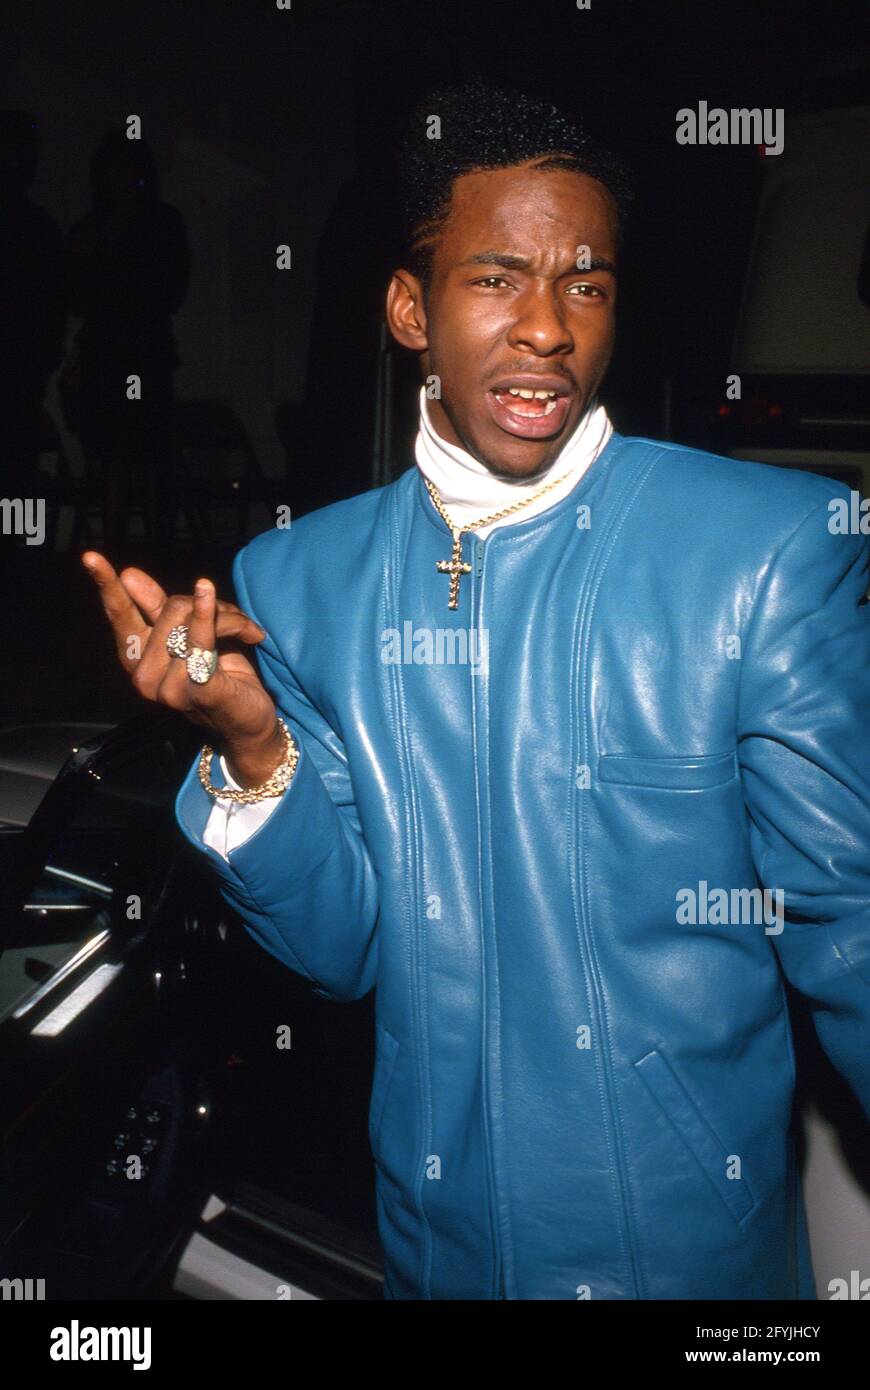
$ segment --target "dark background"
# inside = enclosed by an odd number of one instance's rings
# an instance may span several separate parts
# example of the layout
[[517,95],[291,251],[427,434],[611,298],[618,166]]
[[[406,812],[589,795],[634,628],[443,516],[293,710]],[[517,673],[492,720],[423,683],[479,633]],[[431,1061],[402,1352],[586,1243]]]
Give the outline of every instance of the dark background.
[[[104,133],[138,114],[157,163],[161,196],[182,218],[190,251],[190,281],[173,322],[178,351],[176,436],[187,441],[181,525],[155,540],[143,536],[138,498],[127,545],[106,549],[116,564],[143,564],[172,592],[189,592],[198,573],[211,574],[226,597],[231,558],[245,538],[270,524],[270,506],[283,501],[295,515],[372,485],[384,293],[399,256],[390,159],[403,120],[426,87],[479,72],[580,107],[597,137],[625,155],[634,168],[639,195],[621,270],[618,349],[603,392],[617,430],[717,448],[713,419],[727,373],[765,160],[750,146],[677,146],[674,113],[685,106],[785,108],[786,146],[790,119],[823,86],[842,94],[843,72],[866,39],[863,4],[811,0],[594,0],[587,12],[570,0],[295,0],[286,12],[269,0],[215,0],[204,6],[165,0],[84,0],[63,6],[8,0],[0,18],[0,106],[33,113],[43,144],[31,197],[56,223],[58,246],[89,210],[89,161]],[[340,1028],[316,1011],[303,984],[238,932],[233,947],[248,954],[219,965],[212,1000],[215,1014],[245,1040],[227,1063],[233,1172],[357,1223],[371,1183],[363,1130],[371,1062],[345,1004]],[[118,663],[96,593],[78,560],[86,546],[101,548],[100,491],[65,413],[56,371],[48,385],[38,494],[53,500],[52,529],[46,545],[7,547],[0,560],[0,726],[39,720],[117,720],[143,706]],[[398,350],[392,354],[395,395],[392,464],[410,466],[416,410],[416,361]],[[0,258],[0,318],[9,357],[26,355],[27,299]],[[799,1052],[816,1054],[813,1091],[846,1113],[842,1084],[821,1057],[805,1015],[796,1012]],[[299,1039],[292,1078],[261,1020],[291,1016]],[[358,1072],[354,1093],[360,1143],[347,1145],[347,1106],[333,1097]],[[71,315],[60,351],[61,379],[80,325]],[[275,248],[292,247],[292,271],[276,270]],[[860,1158],[845,1121],[840,1127],[855,1172]],[[114,1050],[126,1069],[133,1051],[127,1039]],[[28,751],[24,735],[15,730],[5,746]],[[197,1035],[223,1043],[223,1035],[204,1025]],[[238,993],[248,989],[249,1028]]]
[[[137,113],[156,158],[163,198],[181,213],[190,243],[191,283],[174,323],[181,365],[174,376],[178,400],[216,403],[229,414],[248,462],[274,483],[261,497],[286,502],[294,515],[371,485],[378,349],[385,287],[399,255],[392,203],[391,152],[404,117],[427,85],[480,72],[581,106],[596,136],[623,153],[634,167],[639,193],[620,286],[620,344],[603,395],[619,431],[707,444],[696,423],[680,430],[679,404],[703,378],[726,374],[763,161],[751,146],[677,146],[674,114],[682,106],[781,107],[797,110],[807,89],[862,41],[863,4],[729,0],[721,5],[594,0],[588,12],[567,1],[295,0],[287,12],[264,0],[181,7],[169,0],[84,0],[74,7],[14,3],[0,22],[1,105],[33,112],[42,134],[42,155],[31,195],[66,232],[88,209],[88,160],[104,132]],[[77,559],[85,544],[99,544],[99,507],[79,508],[90,531],[41,547],[20,547],[4,575],[0,630],[6,677],[0,690],[0,721],[27,717],[115,718],[139,704],[118,668],[96,596]],[[169,590],[187,589],[202,569],[224,586],[240,534],[230,530],[164,539],[158,576]],[[397,355],[394,461],[399,469],[412,461],[416,362]],[[159,564],[133,526],[128,550],[110,557],[120,563]],[[270,524],[263,501],[242,520],[248,535]],[[292,246],[292,271],[275,269],[275,247]]]

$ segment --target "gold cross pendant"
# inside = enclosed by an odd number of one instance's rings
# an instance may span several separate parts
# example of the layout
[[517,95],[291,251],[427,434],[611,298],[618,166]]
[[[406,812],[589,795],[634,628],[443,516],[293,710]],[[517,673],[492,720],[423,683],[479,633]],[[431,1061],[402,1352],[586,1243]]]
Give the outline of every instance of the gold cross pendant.
[[461,559],[461,532],[456,530],[453,534],[453,549],[450,561],[436,561],[436,567],[439,572],[450,574],[449,598],[448,607],[455,610],[458,606],[460,575],[471,573],[472,566]]

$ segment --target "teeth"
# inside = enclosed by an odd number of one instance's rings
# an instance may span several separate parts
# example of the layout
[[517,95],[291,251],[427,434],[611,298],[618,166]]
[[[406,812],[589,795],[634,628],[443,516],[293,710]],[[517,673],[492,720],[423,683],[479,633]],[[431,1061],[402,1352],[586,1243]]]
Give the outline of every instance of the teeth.
[[[544,391],[534,392],[514,388],[510,388],[507,394],[525,399],[530,399],[534,396],[545,400],[545,404],[540,416],[546,416],[550,414],[557,408],[558,402],[558,397],[556,392],[548,392]],[[502,393],[496,392],[497,399],[501,399]]]

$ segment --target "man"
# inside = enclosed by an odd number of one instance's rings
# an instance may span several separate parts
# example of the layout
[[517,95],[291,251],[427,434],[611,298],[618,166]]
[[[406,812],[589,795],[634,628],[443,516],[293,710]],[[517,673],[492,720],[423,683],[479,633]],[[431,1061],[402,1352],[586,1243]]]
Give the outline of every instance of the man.
[[[821,1042],[870,1110],[868,891],[870,634],[866,539],[829,530],[830,507],[846,490],[821,478],[616,434],[596,399],[613,347],[620,211],[626,199],[621,168],[548,104],[474,85],[423,105],[441,118],[441,141],[428,141],[421,114],[402,157],[412,243],[386,297],[392,334],[420,357],[423,381],[416,466],[391,485],[325,508],[253,540],[235,560],[236,609],[202,580],[192,601],[89,554],[123,656],[142,695],[185,710],[210,730],[208,749],[178,793],[177,816],[257,940],[326,997],[354,1000],[376,986],[377,1057],[369,1119],[390,1299],[814,1298],[804,1214],[789,1125],[795,1068],[782,974],[811,1000]],[[257,645],[259,675],[238,651],[214,657],[222,637]],[[148,642],[138,664],[123,655],[131,630]]]

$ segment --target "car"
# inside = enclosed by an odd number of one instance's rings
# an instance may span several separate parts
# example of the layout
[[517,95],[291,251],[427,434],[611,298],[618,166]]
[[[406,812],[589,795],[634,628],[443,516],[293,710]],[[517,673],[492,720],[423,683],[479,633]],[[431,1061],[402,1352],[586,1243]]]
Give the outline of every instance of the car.
[[382,1257],[376,1229],[373,1164],[367,1140],[367,1110],[374,1058],[372,1000],[340,1006],[312,994],[306,983],[261,950],[220,895],[206,860],[188,845],[174,820],[174,797],[202,741],[201,731],[172,711],[154,707],[116,726],[41,725],[0,730],[0,1069],[0,1276],[13,1293],[41,1288],[46,1299],[211,1298],[382,1299]]

